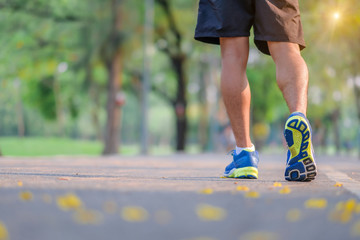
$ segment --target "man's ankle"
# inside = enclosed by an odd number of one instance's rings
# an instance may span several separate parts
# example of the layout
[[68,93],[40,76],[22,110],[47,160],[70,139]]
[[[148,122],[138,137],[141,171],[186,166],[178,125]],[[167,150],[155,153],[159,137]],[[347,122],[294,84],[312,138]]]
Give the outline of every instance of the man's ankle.
[[251,147],[239,147],[237,145],[235,151],[237,156],[239,154],[243,151],[254,152],[255,150],[255,145],[254,147],[253,143]]

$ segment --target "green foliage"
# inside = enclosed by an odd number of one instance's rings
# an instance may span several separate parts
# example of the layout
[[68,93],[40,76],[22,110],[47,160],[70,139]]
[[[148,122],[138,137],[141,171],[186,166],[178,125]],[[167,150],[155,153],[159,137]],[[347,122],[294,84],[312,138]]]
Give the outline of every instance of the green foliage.
[[[42,156],[65,155],[99,155],[101,152],[102,146],[101,142],[97,141],[78,140],[63,138],[44,138],[40,137],[34,138],[22,138],[22,139],[10,137],[2,137],[0,140],[0,145],[2,152],[4,156]],[[120,150],[121,154],[131,155],[135,154],[137,150],[136,146],[127,145]]]
[[53,78],[49,77],[43,79],[38,82],[34,83],[36,84],[35,88],[31,89],[33,90],[33,96],[32,100],[36,107],[38,107],[43,114],[46,118],[51,120],[56,118],[56,107],[55,98],[53,90]]
[[286,105],[283,99],[280,91],[276,83],[275,72],[275,67],[274,63],[270,62],[269,59],[265,59],[255,65],[249,66],[247,73],[248,78],[251,89],[252,99],[252,119],[254,123],[262,123],[266,122],[270,123],[282,119],[285,113],[287,113]]

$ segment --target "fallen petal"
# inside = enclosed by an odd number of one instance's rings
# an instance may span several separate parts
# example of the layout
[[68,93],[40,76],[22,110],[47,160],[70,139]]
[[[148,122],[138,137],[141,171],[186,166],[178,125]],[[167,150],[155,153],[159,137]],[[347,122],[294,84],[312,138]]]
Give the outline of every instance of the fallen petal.
[[338,182],[333,186],[338,187],[342,187],[343,185],[343,184]]
[[279,239],[279,236],[277,234],[270,232],[264,232],[260,231],[258,232],[250,232],[245,234],[240,237],[240,240],[275,240]]
[[9,235],[6,227],[3,223],[3,222],[0,221],[0,240],[9,240]]
[[31,192],[27,191],[22,191],[24,192],[20,192],[19,195],[20,199],[24,201],[28,201],[32,200],[33,196]]
[[258,192],[254,191],[248,191],[250,192],[246,192],[245,197],[248,198],[259,198],[260,194]]
[[208,195],[213,193],[213,189],[209,188],[204,188],[206,189],[202,189],[202,190],[198,192],[201,194],[207,194]]
[[239,191],[249,191],[249,188],[247,186],[243,186],[239,185],[241,186],[237,186],[236,190]]
[[291,189],[287,186],[286,186],[281,189],[279,191],[280,194],[290,194],[291,193]]
[[74,194],[72,193],[68,193],[68,194],[61,196],[57,198],[57,204],[60,208],[61,209],[65,211],[71,210],[75,210],[79,208],[83,205],[81,200]]
[[69,178],[59,177],[58,180],[67,180],[65,181],[69,180]]
[[209,205],[205,204],[200,204],[199,206],[198,204],[196,211],[198,218],[204,221],[219,221],[223,220],[226,216],[227,215],[226,210],[222,208]]
[[121,214],[122,218],[126,221],[131,222],[143,222],[147,220],[148,218],[148,213],[144,208],[136,206],[127,206],[122,209]]
[[310,199],[305,202],[304,204],[306,208],[318,209],[322,209],[327,207],[327,200],[323,198],[316,199],[314,198],[315,199]]
[[273,187],[282,187],[282,184],[278,182],[274,182],[273,185]]
[[79,210],[76,210],[73,216],[74,219],[76,223],[87,225],[92,225],[99,224],[101,221],[102,223],[102,215],[100,212],[93,210],[81,209],[77,209]]

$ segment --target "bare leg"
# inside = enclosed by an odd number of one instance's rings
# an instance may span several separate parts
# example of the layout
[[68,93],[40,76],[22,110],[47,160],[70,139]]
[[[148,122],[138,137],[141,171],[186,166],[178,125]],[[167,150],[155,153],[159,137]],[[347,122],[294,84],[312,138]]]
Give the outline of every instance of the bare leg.
[[250,89],[246,73],[246,69],[249,51],[249,41],[248,37],[237,37],[233,38],[220,38],[221,53],[222,61],[221,90],[225,105],[236,140],[237,147],[251,147],[252,143],[250,137],[250,106],[251,96]]
[[297,112],[302,112],[306,117],[307,103],[308,75],[308,71],[307,66],[300,53],[299,45],[293,43],[283,42],[268,42],[269,49],[272,57],[276,65],[276,75],[277,83],[279,87],[282,92],[283,96],[287,103],[290,113]]

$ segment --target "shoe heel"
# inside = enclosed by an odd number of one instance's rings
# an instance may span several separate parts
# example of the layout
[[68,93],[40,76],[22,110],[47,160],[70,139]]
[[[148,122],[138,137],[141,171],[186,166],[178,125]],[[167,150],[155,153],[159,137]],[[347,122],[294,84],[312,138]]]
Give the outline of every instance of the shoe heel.
[[245,168],[240,168],[235,170],[234,172],[234,176],[235,178],[252,179],[258,179],[258,169],[254,167],[243,167]]

